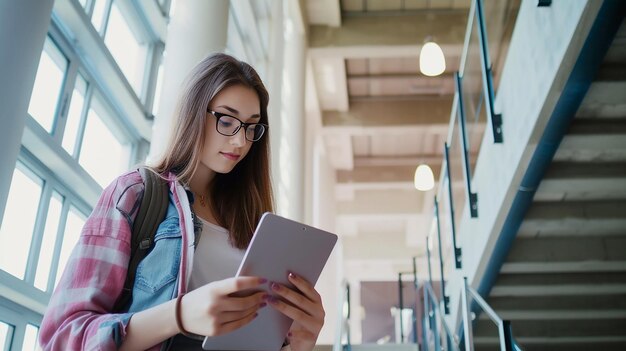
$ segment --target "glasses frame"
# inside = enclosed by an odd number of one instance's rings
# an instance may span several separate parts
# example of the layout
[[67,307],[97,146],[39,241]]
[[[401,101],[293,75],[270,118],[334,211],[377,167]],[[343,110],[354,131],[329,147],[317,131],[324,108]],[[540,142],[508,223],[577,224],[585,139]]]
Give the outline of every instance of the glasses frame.
[[[264,135],[269,128],[268,124],[262,123],[246,123],[242,121],[238,118],[234,116],[224,113],[217,112],[209,109],[206,111],[211,114],[216,118],[216,122],[215,127],[217,132],[222,135],[227,136],[234,136],[239,132],[242,127],[244,128],[244,135],[245,139],[251,142],[255,142],[261,140]],[[223,133],[218,129],[219,121],[223,117],[228,117],[233,118],[239,122],[240,124],[235,130],[232,134],[227,134]],[[247,131],[248,127],[253,126],[257,126],[255,125],[260,125],[264,127],[264,130],[262,134],[258,139],[254,140],[250,139],[247,135]]]

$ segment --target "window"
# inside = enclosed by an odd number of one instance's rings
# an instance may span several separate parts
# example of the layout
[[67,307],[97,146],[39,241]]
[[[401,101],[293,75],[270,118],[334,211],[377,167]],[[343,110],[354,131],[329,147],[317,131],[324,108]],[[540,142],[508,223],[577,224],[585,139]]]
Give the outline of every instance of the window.
[[72,95],[66,123],[65,127],[65,131],[62,138],[62,147],[71,155],[76,155],[76,147],[79,135],[80,124],[82,119],[83,111],[85,106],[85,102],[87,89],[87,83],[84,77],[79,74]]
[[62,210],[63,198],[59,193],[54,192],[50,200],[48,210],[41,248],[37,265],[37,269],[34,283],[35,287],[43,291],[47,290],[49,279],[54,253],[54,249],[58,233]]
[[0,322],[0,349],[3,350],[8,350],[11,340],[11,335],[13,331],[13,330],[12,326],[8,325],[8,324],[1,321]]
[[37,340],[39,329],[39,328],[31,324],[27,324],[24,336],[23,344],[22,349],[24,351],[33,351],[37,350]]
[[43,181],[30,174],[22,165],[18,165],[13,174],[12,181],[8,197],[7,204],[0,229],[0,269],[1,269],[20,279],[24,279],[31,245],[39,201],[40,200]]
[[[156,115],[160,106],[161,93],[163,80],[163,60],[161,60],[158,71],[157,75],[157,79],[155,91],[155,95],[152,109],[153,115]],[[165,58],[165,53],[163,55]]]
[[105,22],[105,16],[108,8],[109,0],[94,0],[93,12],[91,16],[91,20],[94,27],[98,32],[102,33],[103,29],[103,26]]
[[[37,315],[17,305],[7,302],[0,298],[0,350],[23,350],[21,351],[41,350],[37,345],[40,319]],[[7,305],[3,307],[3,301]]]
[[48,37],[46,38],[30,101],[28,112],[40,125],[50,133],[52,132],[58,103],[65,73],[68,67],[68,60],[62,53],[56,44]]
[[[26,130],[28,137],[22,139],[17,165],[0,165],[14,170],[0,224],[0,350],[36,350],[42,312],[62,274],[101,189],[129,167],[131,160],[135,161],[137,146],[142,141],[143,122],[154,106],[154,86],[159,80],[156,65],[161,61],[162,43],[150,26],[163,25],[158,13],[145,22],[144,6],[169,6],[169,1],[156,2],[152,5],[133,1],[101,0],[72,0],[77,5],[66,11],[53,12],[47,36],[43,45],[29,104]],[[76,35],[87,31],[100,35]],[[119,69],[122,74],[106,75]]]
[[129,165],[130,149],[127,144],[122,141],[112,122],[111,124],[106,122],[112,118],[106,118],[108,114],[106,110],[99,99],[94,99],[93,105],[90,109],[87,118],[79,160],[82,167],[103,187],[107,185],[118,175],[127,169]]
[[120,68],[138,96],[141,94],[141,85],[144,76],[147,57],[147,50],[146,45],[141,44],[136,35],[131,29],[127,20],[123,15],[130,16],[122,12],[115,2],[111,6],[109,20],[105,36],[105,43]]

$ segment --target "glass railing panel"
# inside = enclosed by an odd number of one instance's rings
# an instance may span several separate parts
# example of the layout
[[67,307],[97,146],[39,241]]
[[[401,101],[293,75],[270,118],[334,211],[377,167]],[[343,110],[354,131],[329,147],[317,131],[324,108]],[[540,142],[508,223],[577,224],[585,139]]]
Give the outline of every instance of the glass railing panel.
[[476,17],[472,12],[468,20],[472,25],[468,25],[469,31],[465,49],[465,57],[460,69],[461,85],[461,94],[466,125],[466,134],[470,168],[470,174],[474,174],[474,168],[487,122],[487,114],[485,108],[485,100],[483,82],[483,70],[481,58],[481,48]]
[[494,91],[497,91],[500,82],[501,72],[506,56],[513,29],[519,10],[521,0],[483,0],[483,11],[485,15],[485,22],[488,41],[489,53],[489,57],[492,69]]

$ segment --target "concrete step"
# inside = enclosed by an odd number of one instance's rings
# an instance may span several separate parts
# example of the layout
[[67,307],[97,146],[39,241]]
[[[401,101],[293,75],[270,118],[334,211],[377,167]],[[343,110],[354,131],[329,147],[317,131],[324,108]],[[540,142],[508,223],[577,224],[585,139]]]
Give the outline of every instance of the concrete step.
[[622,63],[622,64],[626,62],[626,21],[622,21],[622,23],[619,28],[607,53],[604,58],[603,63]]
[[573,295],[565,296],[528,296],[506,297],[490,297],[488,300],[489,305],[498,313],[506,311],[514,311],[522,309],[529,312],[536,311],[543,312],[568,310],[573,312],[584,311],[609,312],[617,310],[622,311],[626,310],[626,294],[617,294],[615,295],[597,295],[577,296]]
[[592,200],[617,199],[626,199],[626,162],[557,162],[551,164],[542,181],[535,195],[535,201]]
[[501,268],[500,273],[505,274],[509,274],[546,273],[594,273],[617,272],[626,272],[626,261],[585,260],[583,261],[570,261],[548,262],[505,262]]
[[[515,337],[519,341],[526,337],[541,337],[546,338],[569,337],[623,337],[626,329],[626,318],[616,319],[605,319],[597,318],[567,320],[537,319],[519,319],[511,320],[512,329]],[[479,318],[474,325],[473,332],[476,337],[483,336],[497,336],[497,329],[492,321]]]
[[[622,162],[626,161],[626,118],[616,119],[594,118],[576,118],[572,123],[567,133],[564,137],[554,157],[554,161],[589,162]],[[626,109],[623,115],[626,116]]]
[[518,238],[514,243],[507,257],[506,262],[510,263],[523,262],[521,263],[576,262],[605,262],[626,261],[626,237],[616,236],[597,236],[593,237],[558,237]]
[[626,114],[626,81],[619,81],[597,80],[592,83],[577,112],[577,116],[585,117],[616,118],[623,118]]
[[551,286],[558,285],[575,285],[586,284],[597,285],[622,284],[626,285],[626,272],[610,272],[608,273],[554,273],[514,274],[501,274],[497,279],[495,286],[500,287],[532,286],[539,285]]
[[610,296],[626,294],[626,284],[598,284],[594,285],[588,284],[564,284],[558,285],[554,284],[549,286],[543,285],[530,285],[508,286],[494,286],[490,293],[490,297],[546,297],[551,296],[555,297],[568,296]]
[[[515,338],[523,351],[587,351],[591,350],[614,351],[622,351],[626,350],[626,336],[621,336],[617,337],[527,337]],[[497,337],[488,336],[490,337],[478,337],[474,338],[475,346],[475,351],[500,351]]]
[[536,202],[530,207],[520,228],[518,237],[574,236],[587,235],[592,236],[613,235],[626,236],[626,200],[606,200],[604,201],[579,201],[547,202]]
[[[597,162],[622,162],[626,161],[626,118],[615,119],[593,118],[576,118],[572,123],[567,133],[564,137],[554,157],[554,161],[588,162],[592,161]],[[626,116],[626,109],[623,115]]]
[[596,76],[596,80],[601,81],[626,81],[626,65],[624,64],[625,61],[617,63],[610,63],[606,62],[602,64]]

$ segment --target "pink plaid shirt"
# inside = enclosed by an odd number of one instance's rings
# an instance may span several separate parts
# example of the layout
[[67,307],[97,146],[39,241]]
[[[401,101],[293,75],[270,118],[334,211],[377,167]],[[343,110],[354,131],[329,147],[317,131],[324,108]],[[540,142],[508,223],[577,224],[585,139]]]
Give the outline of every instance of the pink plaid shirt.
[[[79,240],[71,255],[64,272],[52,296],[42,322],[39,338],[43,350],[115,350],[120,346],[126,335],[126,329],[133,313],[114,314],[110,312],[122,289],[125,281],[130,254],[130,241],[133,222],[145,187],[137,170],[122,175],[106,188],[84,226]],[[178,293],[185,291],[191,272],[194,251],[187,249],[193,241],[193,226],[190,207],[185,191],[173,174],[168,174],[168,180],[179,215],[182,235],[181,257]],[[149,350],[158,350],[164,343],[154,346]]]

